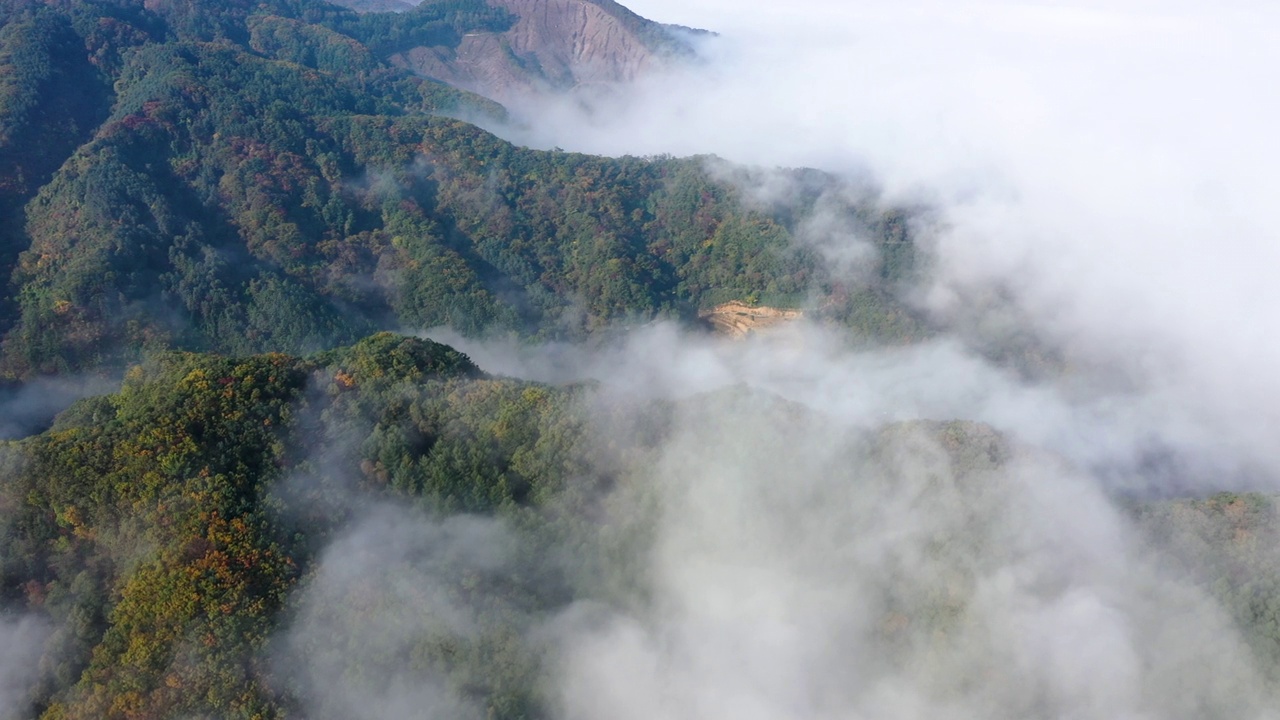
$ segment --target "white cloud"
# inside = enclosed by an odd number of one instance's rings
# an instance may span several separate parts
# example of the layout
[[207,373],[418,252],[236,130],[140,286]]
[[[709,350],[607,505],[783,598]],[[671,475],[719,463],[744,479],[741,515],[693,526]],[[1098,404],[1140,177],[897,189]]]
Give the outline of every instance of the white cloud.
[[1274,199],[1280,196],[1280,89],[1271,78],[1280,56],[1271,34],[1280,24],[1280,6],[1254,2],[941,2],[677,2],[641,0],[632,9],[652,19],[714,29],[722,35],[706,43],[707,64],[651,79],[583,113],[577,105],[538,108],[527,141],[601,153],[716,153],[734,161],[774,166],[813,166],[833,171],[870,170],[894,198],[926,199],[940,209],[937,277],[925,302],[942,319],[966,311],[974,288],[1006,287],[1038,332],[1066,347],[1078,359],[1114,369],[1219,433],[1224,448],[1280,469],[1273,439],[1280,427],[1280,282],[1280,228]]
[[[1261,468],[1280,478],[1280,285],[1271,278],[1280,252],[1273,202],[1280,194],[1280,90],[1268,77],[1280,63],[1280,8],[1245,2],[816,2],[637,0],[632,9],[654,19],[718,30],[704,67],[650,80],[583,113],[578,105],[538,107],[525,140],[602,153],[716,153],[736,162],[872,172],[894,198],[927,199],[939,209],[936,274],[923,300],[943,321],[972,322],[973,298],[994,287],[1012,293],[1016,319],[1066,347],[1073,365],[1051,383],[1024,381],[946,336],[912,347],[853,352],[832,333],[803,324],[733,346],[657,324],[595,349],[473,343],[438,332],[431,336],[461,346],[485,369],[551,381],[602,379],[601,404],[629,397],[703,397],[672,407],[670,432],[630,461],[599,509],[600,542],[583,542],[587,554],[631,523],[654,523],[627,552],[600,551],[610,572],[637,572],[635,597],[587,597],[552,620],[541,635],[557,642],[552,718],[600,718],[1054,718],[1274,717],[1275,700],[1223,608],[1159,558],[1111,501],[1116,479],[1091,473],[1112,466],[1163,482],[1147,461],[1191,462],[1196,491],[1222,487],[1227,473]],[[974,418],[1077,462],[1077,469],[1014,443],[1002,463],[981,456],[1004,441],[970,424],[961,437],[899,426],[877,445],[875,429],[888,420]],[[725,389],[743,383],[808,407],[805,411],[765,395]]]

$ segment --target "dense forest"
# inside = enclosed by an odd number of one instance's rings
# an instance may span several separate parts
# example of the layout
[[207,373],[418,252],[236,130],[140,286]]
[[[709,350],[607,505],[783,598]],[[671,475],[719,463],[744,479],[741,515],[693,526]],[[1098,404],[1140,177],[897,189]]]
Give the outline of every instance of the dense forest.
[[[875,189],[812,170],[777,171],[789,189],[784,203],[749,192],[751,172],[708,157],[611,158],[517,147],[468,121],[501,121],[505,109],[486,99],[390,66],[384,58],[412,46],[456,44],[466,32],[507,28],[513,18],[479,0],[428,0],[402,13],[363,13],[313,0],[0,0],[0,404],[35,393],[78,399],[47,423],[0,419],[0,717],[85,720],[442,717],[508,719],[558,717],[554,636],[564,619],[602,607],[636,608],[651,598],[645,567],[661,549],[655,526],[672,501],[660,488],[683,479],[680,461],[711,445],[763,465],[821,436],[836,450],[804,470],[849,492],[893,499],[912,486],[901,457],[937,456],[920,497],[938,492],[956,515],[922,544],[940,574],[894,578],[863,639],[893,669],[937,663],[976,607],[976,558],[996,544],[1012,490],[1002,477],[1021,449],[979,423],[892,423],[868,431],[743,386],[678,399],[622,397],[593,382],[556,386],[492,375],[456,349],[412,335],[443,326],[471,338],[584,341],[663,318],[694,328],[701,312],[726,302],[804,309],[854,343],[909,343],[932,331],[898,292],[921,268],[911,209],[884,204]],[[1160,569],[1220,604],[1271,688],[1280,688],[1280,511],[1270,496],[1221,494],[1208,497],[1123,500],[1125,516]],[[858,273],[847,273],[806,236],[817,222],[866,241]],[[758,490],[780,521],[805,524],[819,491],[799,483]],[[1015,363],[1042,351],[1005,344],[987,354]],[[982,685],[998,668],[974,664],[956,685]],[[396,705],[399,697],[430,697],[432,707]],[[883,513],[871,504],[847,526]],[[1025,715],[1050,717],[1037,697]]]
[[[49,717],[113,718],[202,716],[261,717],[278,715],[287,707],[287,677],[278,688],[267,683],[264,647],[286,606],[290,590],[303,578],[322,544],[354,510],[351,499],[362,487],[443,510],[514,513],[544,504],[556,494],[582,427],[566,414],[574,393],[487,378],[464,355],[427,341],[382,335],[305,360],[278,354],[237,359],[181,354],[163,356],[131,372],[118,394],[85,400],[70,408],[46,434],[6,448],[5,529],[2,552],[5,602],[46,615],[58,629],[49,639],[34,702]],[[292,492],[280,481],[300,477]],[[315,447],[327,447],[325,457],[309,455]],[[493,702],[527,702],[516,695]]]
[[313,2],[227,3],[74,2],[62,7],[9,2],[0,32],[0,185],[0,276],[8,276],[0,372],[10,378],[97,368],[116,368],[164,347],[242,353],[269,351],[304,352],[350,342],[377,329],[451,327],[470,336],[498,332],[569,338],[664,316],[692,320],[700,309],[732,299],[787,306],[816,302],[871,334],[911,337],[919,325],[892,299],[891,286],[911,265],[902,248],[905,216],[876,204],[869,190],[835,210],[885,245],[884,282],[845,288],[793,234],[834,178],[810,175],[796,185],[808,190],[783,212],[752,201],[702,159],[598,157],[518,148],[454,117],[503,112],[484,99],[390,68],[378,58],[406,44],[446,42],[469,29],[496,27],[509,20],[480,2],[428,2],[404,14],[366,14]]

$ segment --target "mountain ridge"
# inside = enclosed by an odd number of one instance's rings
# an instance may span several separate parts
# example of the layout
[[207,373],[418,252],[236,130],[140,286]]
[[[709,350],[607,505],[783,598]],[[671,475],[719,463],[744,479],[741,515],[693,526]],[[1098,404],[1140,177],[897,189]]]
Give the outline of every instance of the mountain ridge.
[[[278,0],[263,5],[94,3],[12,10],[0,35],[0,57],[38,58],[35,68],[13,63],[0,69],[33,110],[7,116],[0,155],[18,157],[20,139],[54,133],[47,143],[58,150],[25,182],[0,182],[11,215],[3,237],[0,273],[9,277],[0,350],[0,374],[13,379],[71,372],[114,372],[151,352],[171,348],[239,353],[270,350],[305,352],[353,341],[372,330],[451,326],[465,334],[512,333],[545,339],[571,338],[663,317],[692,323],[705,307],[745,298],[784,308],[836,293],[847,301],[845,318],[873,317],[872,333],[907,337],[920,331],[918,322],[882,322],[895,303],[889,289],[910,271],[898,245],[883,244],[883,271],[874,288],[843,289],[795,234],[807,212],[761,207],[701,158],[612,158],[521,148],[454,118],[489,102],[440,82],[411,75],[380,60],[379,53],[425,41],[446,44],[473,32],[494,32],[510,21],[503,11],[473,0],[426,5],[401,14],[360,14],[324,3]],[[38,50],[54,41],[59,62],[93,68],[100,91],[79,103],[74,127],[41,122],[61,109],[56,66]],[[901,223],[899,211],[880,205],[873,189],[851,191],[837,210],[853,225],[888,243]],[[841,185],[835,177],[798,172],[804,195],[816,196]]]

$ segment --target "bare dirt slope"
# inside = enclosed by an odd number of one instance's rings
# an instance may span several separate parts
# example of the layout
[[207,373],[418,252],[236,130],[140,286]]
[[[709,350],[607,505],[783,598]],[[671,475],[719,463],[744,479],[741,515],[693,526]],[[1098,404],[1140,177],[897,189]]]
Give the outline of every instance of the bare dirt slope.
[[413,71],[511,105],[541,93],[631,81],[668,57],[689,49],[663,26],[644,19],[608,0],[488,0],[489,5],[505,8],[519,19],[508,31],[472,33],[464,37],[458,47],[420,47],[393,56],[390,61]]
[[718,333],[736,338],[743,338],[751,333],[778,326],[802,317],[803,313],[798,310],[779,309],[763,306],[753,306],[737,301],[733,301],[715,307],[710,310],[700,313],[700,318]]

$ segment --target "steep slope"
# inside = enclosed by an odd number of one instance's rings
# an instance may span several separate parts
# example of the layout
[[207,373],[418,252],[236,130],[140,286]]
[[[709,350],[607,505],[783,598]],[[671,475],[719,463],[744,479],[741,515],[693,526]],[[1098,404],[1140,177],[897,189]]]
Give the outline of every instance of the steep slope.
[[802,318],[803,312],[796,310],[783,310],[775,308],[749,305],[739,301],[732,301],[715,307],[700,313],[700,319],[720,334],[735,338],[745,338],[751,333],[769,329]]
[[[402,14],[360,14],[324,3],[281,1],[248,8],[222,4],[168,5],[71,3],[68,7],[18,11],[0,38],[0,77],[20,81],[0,88],[13,97],[0,140],[0,153],[15,160],[0,176],[10,216],[3,262],[13,268],[0,356],[0,375],[12,378],[119,367],[157,349],[176,348],[241,353],[268,351],[306,352],[351,341],[377,328],[450,326],[472,335],[495,331],[576,338],[614,325],[670,317],[693,321],[699,309],[744,298],[783,308],[837,290],[812,251],[793,240],[805,210],[761,208],[699,158],[613,159],[518,148],[468,124],[439,116],[486,107],[475,95],[389,67],[378,55],[417,42],[445,43],[508,26],[507,11],[472,0],[426,5]],[[868,194],[840,209],[870,237],[891,238],[894,219]],[[100,91],[64,94],[62,76],[83,65],[99,73]],[[58,42],[57,65],[18,48]],[[49,149],[32,165],[20,151],[33,146]],[[825,176],[805,192],[819,194],[837,182]],[[56,111],[67,127],[30,120]]]
[[[895,308],[890,290],[903,273],[900,213],[882,207],[872,189],[848,189],[835,211],[867,237],[884,239],[876,302],[864,302],[866,288],[845,288],[795,235],[822,196],[842,185],[823,173],[776,171],[798,183],[794,207],[764,207],[705,158],[608,158],[521,149],[452,116],[501,111],[497,105],[472,93],[389,66],[381,58],[410,47],[461,47],[466,38],[507,33],[517,21],[507,9],[472,0],[426,3],[403,13],[363,13],[313,0],[275,0],[259,3],[76,1],[55,6],[0,5],[0,157],[12,161],[0,167],[0,273],[10,281],[0,294],[0,379],[84,371],[116,371],[154,351],[172,348],[241,354],[265,351],[306,352],[349,342],[376,329],[451,327],[470,336],[499,332],[565,340],[661,317],[696,323],[698,311],[738,299],[788,309],[811,299],[850,298],[849,327],[900,339],[916,333],[909,323],[879,321]],[[601,49],[617,43],[654,53],[660,28],[605,3],[559,3],[525,19],[514,37],[549,38],[558,25],[553,8],[568,9],[582,36],[561,60],[636,63]]]
[[509,29],[498,32],[475,32],[466,34],[457,46],[421,46],[392,56],[391,61],[418,74],[434,78],[503,102],[517,105],[530,95],[631,81],[669,59],[691,54],[689,47],[674,31],[639,17],[616,3],[597,0],[491,0],[489,4],[509,12],[518,19]]
[[[68,17],[47,13],[21,15],[0,27],[0,277],[8,277],[23,246],[24,205],[105,117],[105,102],[109,89],[94,64],[94,58],[84,51],[85,41],[75,33]],[[6,299],[0,297],[0,334],[8,329],[13,312]]]

